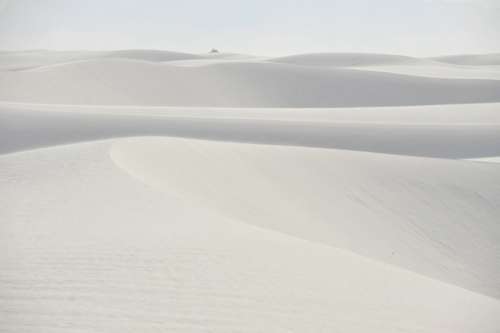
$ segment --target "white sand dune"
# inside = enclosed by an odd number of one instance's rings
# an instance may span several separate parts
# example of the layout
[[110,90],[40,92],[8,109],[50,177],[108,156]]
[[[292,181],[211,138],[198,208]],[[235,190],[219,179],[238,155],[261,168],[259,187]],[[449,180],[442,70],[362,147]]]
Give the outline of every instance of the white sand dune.
[[[336,53],[314,53],[267,59],[272,62],[291,64],[302,66],[309,66],[327,68],[346,68],[389,73],[414,76],[436,78],[461,79],[477,79],[500,80],[500,62],[494,62],[495,56],[489,56],[484,58],[480,56],[472,60],[470,56],[455,56],[449,57],[428,59],[424,58],[416,58],[396,55],[378,54]],[[483,59],[483,66],[476,66],[480,59]]]
[[[498,223],[500,195],[500,169],[495,165],[485,165],[462,161],[401,157],[306,148],[276,147],[254,145],[150,139],[114,144],[111,153],[114,161],[137,178],[152,186],[169,191],[175,190],[197,202],[201,202],[235,219],[291,234],[297,237],[325,243],[403,267],[416,272],[492,296],[500,297],[500,268],[496,264],[500,258],[500,227]],[[380,230],[384,230],[383,234],[375,237]],[[198,168],[203,165],[203,174]]]
[[312,53],[308,54],[302,54],[268,59],[273,62],[292,64],[304,66],[339,67],[354,67],[375,66],[408,65],[445,64],[481,66],[493,66],[500,65],[500,54],[455,55],[427,58],[418,58],[400,55],[384,54],[356,53]]
[[0,72],[0,101],[67,104],[148,105],[240,107],[335,107],[384,106],[500,102],[500,82],[493,80],[468,80],[427,78],[345,69],[324,70],[319,68],[267,63],[223,63],[198,67],[178,67],[131,60],[110,59],[78,62],[46,67],[36,70]]
[[8,71],[21,70],[54,64],[91,58],[96,52],[74,51],[61,51],[57,52],[51,51],[35,50],[33,51],[21,51],[17,52],[13,51],[6,51],[0,52],[0,71]]
[[473,159],[471,159],[478,162],[493,163],[500,163],[500,156],[497,156],[493,157],[489,157]]
[[83,141],[132,136],[158,135],[280,145],[292,145],[344,149],[406,155],[446,158],[478,158],[500,155],[500,104],[429,106],[392,108],[328,109],[239,109],[235,108],[223,109],[132,107],[30,105],[2,103],[0,107],[0,154],[41,147]]
[[360,67],[351,67],[354,69],[360,69],[373,71],[415,76],[441,78],[458,79],[477,79],[500,80],[500,66],[468,66],[448,64],[432,63],[427,64],[411,65],[380,65]]
[[433,59],[438,61],[443,62],[461,65],[472,65],[479,66],[500,65],[500,54],[480,54],[478,55],[458,55],[438,57]]
[[[310,66],[326,68],[339,68],[339,67],[407,75],[438,78],[461,79],[481,79],[500,80],[500,62],[493,61],[494,57],[492,55],[489,61],[485,57],[483,66],[475,66],[475,61],[460,61],[460,59],[470,59],[470,56],[465,56],[445,57],[442,62],[440,58],[428,59],[394,55],[374,54],[340,53],[315,53],[268,59],[272,62],[291,64],[303,66]],[[480,56],[476,62],[483,58]]]
[[304,54],[275,58],[268,60],[273,62],[307,66],[319,66],[323,67],[327,66],[332,67],[355,67],[393,64],[411,64],[420,63],[421,59],[406,56],[383,54],[348,53],[313,53],[309,54]]
[[99,58],[129,59],[136,60],[141,60],[153,62],[160,62],[182,60],[193,59],[197,59],[204,58],[200,55],[178,52],[155,50],[120,50],[118,51],[113,51],[107,52],[99,56]]
[[[216,195],[228,189],[228,180],[246,169],[256,167],[247,180],[250,187],[238,189],[247,193],[266,183],[265,173],[259,177],[258,164],[237,160],[247,145],[195,141],[152,139],[138,139],[57,147],[0,157],[2,220],[1,244],[7,250],[0,258],[2,266],[0,284],[0,326],[4,331],[43,332],[84,332],[163,331],[196,332],[200,331],[235,332],[273,331],[358,332],[495,332],[500,324],[500,301],[361,257],[337,248],[321,245],[249,225],[246,221],[236,219],[230,206],[218,207],[199,199],[189,188],[200,180],[200,191],[209,190],[209,177],[230,171],[223,184],[218,184],[209,192]],[[288,171],[279,160],[292,152],[287,148],[268,148],[262,145],[247,158],[252,159],[268,149],[279,153],[264,159],[285,171],[283,179],[294,174],[300,176],[291,186],[301,185],[306,192],[313,191],[311,180],[317,179],[300,161],[311,153],[326,161],[340,152],[304,149],[293,161],[298,164]],[[129,171],[139,166],[153,166],[152,173],[135,174],[147,178],[161,173],[160,191],[142,184],[119,170],[109,157],[110,143],[114,159]],[[139,156],[143,147],[147,154],[156,151],[165,155],[146,162]],[[418,241],[434,243],[410,226],[407,231]],[[356,157],[347,155],[340,159],[346,163],[357,164]],[[294,226],[293,220],[274,220],[284,226]],[[236,150],[227,156],[223,150],[231,144]],[[188,169],[175,177],[167,171],[177,172],[181,166]],[[275,206],[269,215],[286,213]],[[219,171],[213,169],[216,159],[224,167]],[[279,202],[294,199],[283,192]],[[164,160],[155,169],[152,163],[157,158]],[[382,221],[366,221],[369,227],[373,227]],[[192,165],[201,157],[206,165]],[[449,240],[457,235],[453,232],[444,239]]]
[[0,332],[367,332],[444,333],[497,332],[500,325],[500,142],[500,83],[493,56],[457,60],[421,59],[400,56],[345,54],[307,55],[270,59],[231,54],[199,55],[165,51],[125,50],[76,52],[0,52],[0,318]]
[[57,64],[78,61],[94,59],[124,59],[154,62],[159,62],[209,59],[230,57],[232,55],[224,54],[198,54],[159,50],[142,50],[132,49],[130,50],[104,51],[50,51],[44,50],[0,52],[0,70],[21,70],[30,69]]

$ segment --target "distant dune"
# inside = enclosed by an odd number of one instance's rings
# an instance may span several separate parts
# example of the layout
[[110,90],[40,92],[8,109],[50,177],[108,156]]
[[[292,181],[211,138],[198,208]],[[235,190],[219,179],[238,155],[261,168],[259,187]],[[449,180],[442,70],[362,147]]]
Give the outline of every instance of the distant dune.
[[328,68],[348,68],[417,76],[440,78],[473,79],[500,79],[500,65],[500,55],[475,55],[477,56],[462,55],[432,58],[419,58],[395,55],[377,54],[341,53],[315,53],[311,54],[296,55],[269,59],[270,62],[292,64],[302,66],[310,66]]
[[210,59],[218,57],[220,58],[226,56],[222,54],[213,55],[207,54],[194,54],[161,50],[143,50],[134,49],[130,50],[102,51],[50,51],[44,50],[22,51],[6,51],[0,52],[0,70],[17,70],[30,69],[38,67],[75,61],[105,59],[126,59],[156,62],[202,59],[206,58]]
[[282,57],[270,59],[271,62],[283,63],[308,66],[327,66],[338,67],[361,66],[383,65],[394,64],[402,64],[419,63],[419,59],[406,56],[382,54],[347,53],[314,53],[310,54],[305,54]]
[[120,59],[101,59],[58,64],[29,70],[0,72],[0,100],[37,103],[75,104],[194,106],[231,107],[338,107],[387,106],[500,102],[500,82],[493,80],[475,80],[441,79],[346,69],[330,69],[261,62],[238,62],[218,63],[205,66],[191,67],[170,66],[166,63],[157,63]]
[[482,55],[459,55],[447,56],[432,58],[435,60],[448,63],[460,65],[470,65],[479,66],[496,65],[500,65],[500,54],[486,54]]
[[130,59],[150,61],[154,62],[171,61],[177,60],[198,59],[202,58],[202,56],[193,54],[177,52],[168,51],[152,50],[121,50],[117,51],[112,51],[104,53],[97,58],[109,58]]

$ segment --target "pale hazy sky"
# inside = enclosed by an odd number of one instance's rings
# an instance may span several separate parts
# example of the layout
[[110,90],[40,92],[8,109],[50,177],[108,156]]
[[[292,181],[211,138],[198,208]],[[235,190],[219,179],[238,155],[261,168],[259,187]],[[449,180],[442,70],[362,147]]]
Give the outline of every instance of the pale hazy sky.
[[147,48],[194,52],[205,52],[214,47],[223,51],[265,55],[280,55],[310,52],[364,52],[395,53],[421,56],[460,53],[477,53],[500,52],[500,0],[220,0],[0,0],[0,49],[114,49]]

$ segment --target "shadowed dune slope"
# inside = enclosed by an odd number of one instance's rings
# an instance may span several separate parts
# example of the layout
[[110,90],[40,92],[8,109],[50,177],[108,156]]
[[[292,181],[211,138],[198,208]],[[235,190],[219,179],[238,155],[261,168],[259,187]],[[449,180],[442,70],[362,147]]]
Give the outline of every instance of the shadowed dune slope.
[[0,103],[0,154],[53,145],[118,137],[160,135],[228,141],[319,147],[445,158],[477,158],[493,156],[500,156],[500,104],[479,104],[406,107],[325,109],[281,109],[201,108],[90,106],[58,105],[32,105]]

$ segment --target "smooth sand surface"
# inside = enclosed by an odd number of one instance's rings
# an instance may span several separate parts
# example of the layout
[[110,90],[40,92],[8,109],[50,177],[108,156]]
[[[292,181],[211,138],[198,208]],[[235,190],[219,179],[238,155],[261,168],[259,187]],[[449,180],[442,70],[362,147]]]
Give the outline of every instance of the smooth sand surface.
[[430,59],[368,54],[308,54],[277,59],[224,53],[211,55],[149,50],[123,50],[119,51],[0,52],[0,246],[0,332],[408,332],[443,333],[498,332],[500,312],[500,83],[494,55]]
[[0,70],[22,70],[35,68],[48,65],[82,60],[97,59],[128,59],[155,62],[177,61],[181,60],[196,59],[213,58],[213,55],[198,55],[180,52],[165,51],[159,50],[129,50],[107,51],[60,51],[34,50],[32,51],[4,51],[0,51]]
[[418,66],[406,65],[378,65],[366,67],[351,67],[354,69],[361,69],[380,72],[384,72],[407,75],[426,77],[458,79],[479,79],[500,80],[500,65],[486,66],[456,65],[433,63],[428,64],[422,64]]
[[327,70],[322,68],[264,62],[221,62],[203,66],[175,66],[164,63],[112,58],[85,60],[39,67],[34,69],[11,71],[0,71],[0,101],[92,105],[139,105],[225,107],[332,107],[389,106],[500,102],[500,84],[499,80],[451,79],[433,78],[340,68],[331,68]]
[[397,55],[377,54],[349,53],[314,53],[312,54],[305,54],[274,58],[270,59],[271,62],[283,63],[306,66],[320,66],[343,67],[364,66],[368,66],[388,64],[416,64],[425,60],[421,60],[417,58]]
[[[500,269],[497,265],[499,251],[500,227],[498,223],[500,195],[500,169],[495,165],[478,164],[465,161],[390,156],[378,154],[306,148],[185,141],[170,139],[166,140],[150,139],[119,143],[112,147],[111,156],[117,164],[134,176],[152,186],[169,191],[176,189],[194,201],[204,203],[236,219],[303,238],[343,248],[429,276],[492,296],[500,296],[497,283],[500,279]],[[374,237],[380,230],[384,230],[384,236]],[[200,174],[201,164],[204,172]]]
[[477,54],[475,55],[460,55],[444,56],[435,58],[433,59],[438,61],[455,64],[462,65],[472,65],[479,66],[500,65],[500,54]]
[[481,104],[391,108],[327,109],[249,109],[146,107],[99,107],[61,106],[0,103],[0,131],[6,139],[0,141],[0,154],[59,144],[128,136],[158,135],[280,145],[290,145],[344,149],[394,154],[446,158],[478,158],[500,155],[500,104]]
[[[319,232],[316,212],[306,206],[317,200],[337,211],[337,218],[326,221],[331,226],[347,227],[350,214],[340,206],[351,200],[366,200],[372,194],[352,192],[351,199],[339,194],[349,189],[348,182],[341,182],[338,196],[321,198],[326,186],[315,188],[321,180],[313,175],[317,168],[327,169],[333,156],[344,158],[335,151],[303,151],[306,155],[315,154],[321,160],[314,170],[308,170],[301,153],[294,157],[294,166],[280,162],[284,154],[292,157],[293,150],[262,146],[248,156],[241,154],[247,145],[147,138],[49,148],[0,157],[2,212],[1,243],[5,250],[2,255],[0,325],[4,331],[27,332],[72,332],[174,331],[185,332],[212,331],[223,332],[288,331],[407,332],[495,332],[500,324],[500,302],[496,299],[354,254],[350,251],[272,230],[279,226],[312,231]],[[361,228],[392,227],[396,230],[376,230],[368,239],[381,244],[379,249],[391,247],[384,240],[405,231],[412,240],[411,244],[392,244],[393,256],[401,258],[416,244],[430,246],[412,250],[422,259],[437,260],[426,256],[441,249],[443,258],[458,255],[437,240],[426,237],[417,222],[399,225],[390,210],[403,210],[412,190],[411,182],[401,201],[379,203],[376,196],[365,203],[373,208],[372,216],[394,217],[389,221],[370,219]],[[242,202],[240,208],[233,206],[237,199],[259,189],[269,189],[292,176],[300,177],[280,191],[254,193],[262,200],[273,199],[261,207]],[[267,159],[283,170],[283,176],[273,183],[266,168],[246,162],[269,148],[272,153]],[[447,211],[444,203],[432,203],[430,198],[441,199],[447,191],[445,182],[421,187],[422,199],[429,195],[429,213],[441,206],[442,212]],[[476,235],[480,229],[476,224],[464,247],[485,249]],[[301,193],[286,191],[301,185],[302,195],[315,195],[290,211]],[[352,189],[370,188],[378,180],[362,177]],[[353,229],[349,236],[354,242],[366,238],[368,231]],[[275,225],[255,227],[249,215],[260,221],[271,221]],[[452,196],[457,199],[469,192],[457,188]],[[464,196],[464,205],[484,205],[478,200],[468,202]],[[232,144],[237,150],[227,155],[224,148]],[[451,241],[458,234],[454,230],[443,241]],[[435,219],[435,228],[444,227],[442,219]],[[215,182],[227,171],[229,176],[221,183]],[[325,182],[335,181],[335,170]],[[235,197],[220,203],[221,196]],[[157,176],[162,177],[151,186],[150,181]],[[244,178],[230,184],[245,171]],[[211,196],[199,198],[206,190]],[[449,267],[445,264],[440,269],[445,273]],[[143,161],[152,152],[154,158]],[[250,187],[241,188],[242,181]],[[368,206],[358,216],[366,214]],[[361,154],[359,158],[374,156]]]

